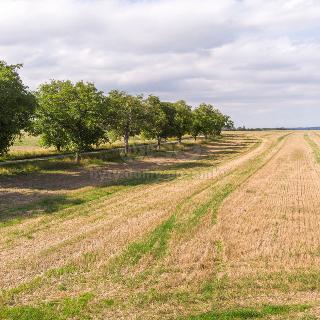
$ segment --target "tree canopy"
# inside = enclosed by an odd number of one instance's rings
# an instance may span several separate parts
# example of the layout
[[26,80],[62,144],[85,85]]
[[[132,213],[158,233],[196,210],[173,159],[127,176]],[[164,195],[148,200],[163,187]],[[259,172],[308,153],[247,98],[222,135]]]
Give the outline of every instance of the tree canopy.
[[98,91],[92,83],[87,83],[80,81],[74,84],[70,81],[58,81],[52,80],[51,82],[41,85],[37,93],[38,107],[35,114],[34,128],[34,132],[42,135],[43,143],[47,146],[54,146],[58,149],[72,150],[76,153],[77,157],[80,152],[90,150],[93,145],[97,145],[107,138],[104,128],[105,124],[108,119],[107,108],[106,106],[108,102],[102,91]]
[[211,135],[220,135],[222,128],[225,126],[226,120],[225,116],[217,109],[215,109],[212,105],[203,103],[193,111],[193,116],[191,130],[192,135],[196,138],[201,132],[206,138]]
[[[170,118],[165,106],[160,100],[159,98],[151,94],[145,101],[146,111],[147,117],[143,128],[143,132],[146,137],[152,139],[156,139],[157,141],[158,148],[160,148],[161,140],[166,137],[166,135],[170,134],[168,131],[170,120]],[[173,117],[171,120],[173,121]]]
[[191,107],[187,105],[185,101],[183,100],[179,100],[181,101],[177,101],[174,105],[175,109],[174,124],[174,129],[175,133],[174,136],[176,136],[180,143],[183,136],[191,131],[192,118],[192,114]]
[[3,61],[0,61],[0,154],[7,152],[9,147],[13,144],[15,138],[19,135],[22,130],[27,128],[36,106],[36,101],[33,95],[23,83],[18,73],[18,71],[22,65],[9,65]]
[[129,137],[138,134],[142,129],[146,118],[146,114],[143,102],[143,96],[133,96],[123,91],[113,90],[109,92],[109,97],[111,106],[112,122],[111,128],[119,137],[123,137],[125,145],[125,152],[128,153],[129,151]]

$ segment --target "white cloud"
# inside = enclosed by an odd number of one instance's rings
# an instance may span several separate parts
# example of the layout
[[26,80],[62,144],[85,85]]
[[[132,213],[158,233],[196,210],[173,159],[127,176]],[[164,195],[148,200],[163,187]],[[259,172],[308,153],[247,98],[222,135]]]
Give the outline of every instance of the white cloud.
[[0,24],[0,57],[11,63],[24,62],[23,77],[32,89],[51,78],[94,81],[100,89],[107,91],[113,88],[121,88],[134,93],[154,93],[171,100],[183,98],[194,105],[204,100],[219,105],[224,112],[231,114],[239,125],[258,126],[287,125],[320,125],[320,113],[318,109],[320,76],[317,72],[320,66],[319,46],[320,2],[309,0],[226,0],[222,1],[202,0],[151,0],[147,1],[101,0],[0,0],[1,17]]

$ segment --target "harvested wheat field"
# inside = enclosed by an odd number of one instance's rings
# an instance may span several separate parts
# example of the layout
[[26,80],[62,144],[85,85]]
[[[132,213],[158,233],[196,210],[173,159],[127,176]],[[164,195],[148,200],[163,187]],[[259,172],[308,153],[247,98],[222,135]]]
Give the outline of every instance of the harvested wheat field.
[[11,167],[0,171],[0,289],[0,319],[184,319],[319,319],[320,313],[320,136],[317,132],[289,131],[248,132],[224,133],[221,139],[195,142],[187,141],[181,146],[174,147],[164,146],[162,150],[115,161],[88,161],[79,167],[67,162],[53,162],[14,172]]

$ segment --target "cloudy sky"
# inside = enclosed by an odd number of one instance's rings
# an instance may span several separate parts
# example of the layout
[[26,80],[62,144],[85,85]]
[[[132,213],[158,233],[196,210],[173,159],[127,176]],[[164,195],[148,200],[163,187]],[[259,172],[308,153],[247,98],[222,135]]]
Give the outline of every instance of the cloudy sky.
[[64,79],[93,81],[99,89],[107,92],[111,89],[118,88],[133,93],[155,94],[166,100],[184,99],[193,106],[201,102],[212,103],[234,118],[236,125],[244,125],[248,127],[269,126],[309,126],[320,125],[320,0],[121,0],[0,0],[0,58],[10,63],[24,63],[21,74],[26,84],[33,89],[49,79]]

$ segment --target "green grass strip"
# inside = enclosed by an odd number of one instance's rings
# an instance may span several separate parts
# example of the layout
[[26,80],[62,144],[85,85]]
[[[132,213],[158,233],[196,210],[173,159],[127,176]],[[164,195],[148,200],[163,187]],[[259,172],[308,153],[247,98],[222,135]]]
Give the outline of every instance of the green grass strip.
[[310,309],[310,305],[305,305],[267,305],[260,308],[246,308],[236,309],[221,311],[212,311],[195,316],[191,316],[186,319],[193,320],[220,320],[243,319],[259,319],[268,317],[272,316],[276,316],[293,313],[302,312]]
[[310,138],[308,134],[305,134],[304,137],[306,141],[307,141],[311,148],[313,152],[315,159],[319,164],[320,162],[320,147]]
[[33,306],[25,305],[21,306],[5,307],[0,308],[0,319],[3,320],[60,320],[75,319],[88,320],[93,318],[88,314],[88,306],[89,302],[93,299],[93,295],[90,293],[86,293],[78,297],[70,297],[55,301],[39,304],[41,305]]

